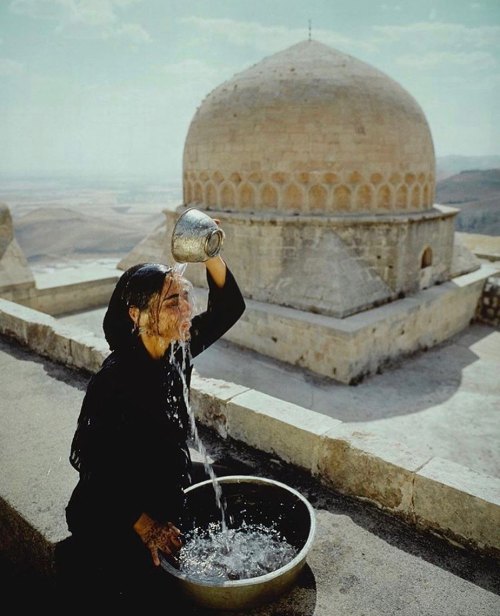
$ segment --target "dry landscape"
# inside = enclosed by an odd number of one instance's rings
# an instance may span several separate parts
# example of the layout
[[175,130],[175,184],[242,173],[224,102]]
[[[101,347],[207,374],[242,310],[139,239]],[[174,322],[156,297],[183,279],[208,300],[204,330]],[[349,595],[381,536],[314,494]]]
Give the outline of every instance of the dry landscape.
[[461,209],[457,219],[456,229],[460,231],[493,235],[500,235],[500,169],[493,169],[489,170],[481,170],[465,171],[437,183],[436,198],[438,203],[447,204]]
[[[32,267],[37,268],[56,263],[60,264],[101,259],[121,259],[139,242],[165,220],[163,210],[176,208],[181,202],[182,189],[180,181],[157,181],[142,179],[88,179],[62,178],[8,179],[0,177],[0,202],[8,203],[12,215],[16,237]],[[461,212],[457,218],[457,231],[484,236],[500,236],[500,157],[446,157],[438,160],[436,202],[460,208]],[[495,164],[497,168],[484,168],[489,164]]]
[[8,204],[12,215],[16,237],[32,267],[55,262],[66,263],[78,260],[91,260],[105,257],[118,260],[124,256],[142,239],[164,221],[163,210],[176,207],[180,202],[181,189],[178,183],[154,183],[143,180],[114,180],[102,181],[62,179],[58,180],[32,180],[0,181],[0,201]]

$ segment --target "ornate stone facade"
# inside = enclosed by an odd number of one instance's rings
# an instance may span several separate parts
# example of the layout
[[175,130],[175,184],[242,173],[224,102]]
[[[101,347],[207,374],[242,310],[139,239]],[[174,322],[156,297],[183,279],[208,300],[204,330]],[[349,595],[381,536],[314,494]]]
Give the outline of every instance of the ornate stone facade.
[[417,212],[432,208],[435,188],[435,162],[432,138],[425,116],[416,101],[401,86],[373,67],[315,41],[305,41],[270,57],[225,82],[208,95],[196,113],[190,126],[184,149],[184,203],[212,209],[249,212],[269,211],[287,214],[337,214]]
[[349,214],[363,213],[367,211],[383,213],[398,212],[417,212],[427,209],[433,204],[435,182],[434,173],[405,174],[393,173],[387,179],[380,173],[374,173],[367,177],[358,171],[330,173],[304,172],[297,173],[271,172],[252,173],[228,172],[227,179],[219,169],[211,174],[206,169],[200,172],[186,171],[183,177],[183,198],[185,203],[212,209],[247,211],[270,211],[294,214],[323,214],[329,212]]

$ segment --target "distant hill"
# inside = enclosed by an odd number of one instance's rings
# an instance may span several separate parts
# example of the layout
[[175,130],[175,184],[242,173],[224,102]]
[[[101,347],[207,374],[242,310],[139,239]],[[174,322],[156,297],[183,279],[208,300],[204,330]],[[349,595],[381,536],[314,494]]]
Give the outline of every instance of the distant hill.
[[484,156],[469,156],[449,155],[451,156],[437,157],[436,164],[436,173],[437,181],[439,181],[460,173],[465,170],[479,170],[500,169],[500,155]]
[[500,168],[484,170],[470,170],[459,173],[438,182],[436,186],[436,203],[460,208],[456,226],[457,231],[468,232],[489,235],[500,235]]
[[52,258],[115,256],[121,257],[127,254],[145,235],[145,229],[132,220],[128,223],[113,219],[88,215],[69,208],[57,207],[35,209],[16,220],[14,225],[16,238],[24,253],[29,260]]

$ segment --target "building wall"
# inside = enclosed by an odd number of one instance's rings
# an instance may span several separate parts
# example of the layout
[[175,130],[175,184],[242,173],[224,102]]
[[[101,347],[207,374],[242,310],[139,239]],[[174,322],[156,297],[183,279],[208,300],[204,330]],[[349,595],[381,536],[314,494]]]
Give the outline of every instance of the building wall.
[[477,307],[476,318],[479,322],[494,326],[495,327],[500,327],[500,276],[493,277],[493,276],[486,281],[481,299]]
[[[283,217],[215,212],[210,214],[219,219],[226,235],[222,252],[235,273],[245,297],[261,301],[340,318],[392,300],[400,296],[449,279],[453,250],[455,212],[443,212],[436,209],[431,212],[411,216],[318,217]],[[197,286],[206,286],[203,268],[189,266],[185,274]],[[165,212],[167,217],[167,234],[170,235],[179,213]],[[428,265],[424,268],[424,253],[428,249]]]
[[[412,218],[379,222],[336,227],[335,232],[349,244],[355,247],[356,252],[389,286],[396,295],[410,293],[439,282],[449,279],[450,269],[453,254],[454,232],[454,213],[447,214],[430,218]],[[429,248],[430,262],[428,272],[423,272],[425,262],[424,253]]]
[[342,319],[326,318],[299,311],[250,301],[242,318],[224,337],[230,341],[271,357],[296,365],[347,384],[354,384],[366,376],[377,373],[381,368],[418,350],[428,349],[445,340],[467,327],[474,318],[487,274],[482,270],[468,275],[468,281],[458,285],[450,282],[424,290],[415,297],[402,299],[366,312]]

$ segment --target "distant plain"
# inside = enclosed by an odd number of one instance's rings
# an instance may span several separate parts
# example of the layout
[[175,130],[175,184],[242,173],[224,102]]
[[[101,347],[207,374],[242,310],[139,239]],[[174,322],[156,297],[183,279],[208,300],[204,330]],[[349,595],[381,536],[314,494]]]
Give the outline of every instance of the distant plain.
[[[0,201],[9,206],[13,221],[15,236],[34,272],[45,273],[48,268],[59,268],[92,262],[116,263],[130,252],[140,241],[165,221],[164,210],[172,210],[182,203],[182,180],[163,180],[143,178],[79,178],[75,177],[31,178],[9,178],[0,176]],[[500,157],[455,157],[449,156],[437,159],[437,173],[436,202],[461,209],[456,226],[457,231],[500,237]]]

